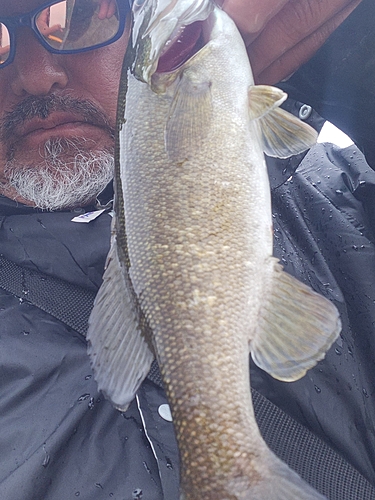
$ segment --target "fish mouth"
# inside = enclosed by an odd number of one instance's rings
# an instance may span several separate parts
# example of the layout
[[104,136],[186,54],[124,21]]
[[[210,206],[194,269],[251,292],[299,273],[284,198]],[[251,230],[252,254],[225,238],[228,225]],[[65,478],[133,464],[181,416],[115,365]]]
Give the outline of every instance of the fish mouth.
[[204,21],[196,21],[191,24],[179,28],[177,32],[172,35],[166,43],[162,52],[159,58],[156,73],[168,73],[176,70],[195,55],[206,43],[204,35]]

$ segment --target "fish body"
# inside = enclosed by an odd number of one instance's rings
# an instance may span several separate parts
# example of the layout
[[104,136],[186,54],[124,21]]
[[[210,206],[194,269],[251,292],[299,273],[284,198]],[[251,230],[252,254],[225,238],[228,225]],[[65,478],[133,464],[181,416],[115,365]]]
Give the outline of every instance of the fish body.
[[[244,44],[234,24],[225,13],[209,1],[178,0],[173,3],[147,0],[134,10],[133,49],[124,65],[119,98],[119,157],[116,168],[116,205],[111,248],[104,277],[90,321],[89,349],[98,385],[119,409],[125,410],[148,371],[153,358],[157,357],[171,408],[181,457],[181,500],[319,499],[323,497],[305,483],[270,451],[259,433],[252,406],[249,376],[249,351],[259,366],[280,380],[297,380],[321,358],[340,332],[340,321],[333,305],[284,272],[272,253],[272,226],[270,194],[264,151],[281,156],[289,156],[305,149],[316,139],[312,130],[278,108],[286,95],[271,87],[255,86]],[[168,65],[168,47],[176,43],[173,38],[181,25],[191,25],[200,22],[196,52],[174,68],[175,60]]]

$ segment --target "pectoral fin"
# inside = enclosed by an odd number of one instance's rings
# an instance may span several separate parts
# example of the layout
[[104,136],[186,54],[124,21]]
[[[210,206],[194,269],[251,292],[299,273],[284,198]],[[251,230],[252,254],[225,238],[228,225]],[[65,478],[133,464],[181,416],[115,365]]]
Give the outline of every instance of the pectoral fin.
[[98,387],[112,402],[117,409],[125,411],[134,397],[137,390],[149,371],[154,356],[144,335],[138,325],[138,316],[135,306],[126,270],[119,260],[116,238],[113,236],[102,285],[95,300],[94,307],[90,317],[87,337],[88,341],[88,350]]
[[291,114],[279,108],[288,95],[279,89],[274,87],[260,85],[250,87],[249,92],[249,115],[251,120],[256,120],[259,125],[263,142],[263,150],[267,155],[282,158],[286,158],[304,151],[308,149],[316,143],[318,133],[314,129]]
[[251,343],[250,347],[252,358],[257,365],[275,378],[284,381],[293,381],[299,379],[323,357],[341,331],[341,323],[337,309],[331,302],[282,270],[282,266],[272,257],[274,272],[268,288],[269,296],[265,298],[265,302],[260,315],[257,333]]
[[177,85],[170,109],[166,126],[165,139],[166,150],[169,158],[173,161],[182,162],[197,154],[206,137],[212,117],[212,106],[211,85],[209,77],[201,73],[196,73],[193,68],[187,68],[181,75]]

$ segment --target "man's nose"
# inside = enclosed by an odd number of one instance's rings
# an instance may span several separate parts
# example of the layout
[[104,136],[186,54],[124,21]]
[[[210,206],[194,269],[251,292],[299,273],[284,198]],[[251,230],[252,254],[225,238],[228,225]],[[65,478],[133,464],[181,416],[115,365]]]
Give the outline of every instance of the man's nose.
[[29,28],[20,28],[17,32],[17,42],[15,59],[12,64],[14,75],[11,85],[12,90],[16,95],[21,96],[26,94],[33,95],[45,95],[56,89],[62,89],[66,87],[68,80],[67,73],[60,63],[59,58],[64,57],[49,53],[39,42]]

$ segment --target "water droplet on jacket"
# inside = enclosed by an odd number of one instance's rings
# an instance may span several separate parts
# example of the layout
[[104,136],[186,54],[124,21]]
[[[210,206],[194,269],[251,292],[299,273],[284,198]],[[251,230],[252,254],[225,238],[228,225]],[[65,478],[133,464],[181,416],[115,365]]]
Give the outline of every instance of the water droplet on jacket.
[[43,223],[41,219],[37,219],[38,223],[40,224],[43,229],[46,229],[46,227]]
[[335,192],[337,193],[335,194],[342,195],[343,193],[343,191],[339,189],[338,188]]
[[342,352],[337,348],[335,348],[335,353],[338,355],[342,355]]
[[78,490],[75,494],[76,497],[80,496],[80,492]]
[[166,465],[168,469],[172,470],[173,468],[173,466],[171,461],[167,456],[166,458]]
[[367,392],[365,388],[363,388],[362,391],[365,397],[365,398],[369,398],[369,394]]
[[315,390],[318,394],[321,393],[321,389],[316,385],[314,385]]
[[86,400],[90,397],[90,394],[86,393],[86,394],[81,395],[78,399],[79,402]]
[[150,475],[151,473],[151,469],[150,469],[145,461],[143,461],[143,464],[146,470]]
[[88,402],[88,407],[90,410],[93,409],[94,405],[95,405],[95,401],[93,397],[91,397],[89,403]]
[[43,451],[44,449],[45,456],[43,460],[42,465],[45,469],[46,468],[50,462],[50,457],[46,450],[45,446],[43,446]]
[[132,496],[133,500],[139,500],[143,497],[143,493],[141,489],[138,488],[136,489],[132,492]]
[[358,246],[354,245],[352,245],[352,248],[356,251],[358,251]]
[[99,483],[95,483],[95,486],[100,489],[103,489],[103,486]]
[[92,377],[91,373],[89,376],[88,374],[85,378],[85,380],[88,380],[92,378]]
[[30,332],[28,331],[25,331],[21,332],[21,333],[26,336],[30,334]]

